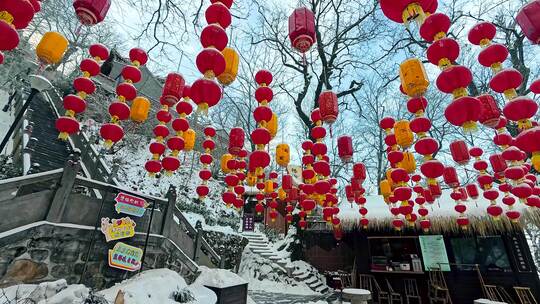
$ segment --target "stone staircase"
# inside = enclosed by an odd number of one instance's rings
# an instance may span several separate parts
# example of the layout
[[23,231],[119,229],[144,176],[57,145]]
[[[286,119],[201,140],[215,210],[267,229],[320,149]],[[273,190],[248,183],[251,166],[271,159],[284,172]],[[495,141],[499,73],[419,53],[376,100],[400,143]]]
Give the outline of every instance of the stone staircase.
[[289,258],[284,258],[272,245],[263,233],[251,232],[243,232],[242,235],[249,240],[247,247],[251,252],[271,261],[279,267],[291,277],[298,282],[302,282],[304,283],[315,292],[324,293],[329,290],[325,282],[323,277],[320,276],[315,268],[311,266],[302,265],[296,262],[291,262]]

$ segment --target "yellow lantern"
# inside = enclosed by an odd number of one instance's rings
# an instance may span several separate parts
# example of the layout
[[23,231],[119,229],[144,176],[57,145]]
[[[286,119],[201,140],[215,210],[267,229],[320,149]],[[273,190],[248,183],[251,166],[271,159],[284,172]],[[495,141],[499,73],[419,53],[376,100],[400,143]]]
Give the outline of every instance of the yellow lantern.
[[386,171],[386,179],[392,189],[394,186],[393,179],[392,181],[391,174],[393,169],[391,168]]
[[410,59],[406,60],[400,65],[400,77],[402,86],[404,91],[408,96],[413,97],[419,97],[423,95],[426,91],[429,85],[429,81],[424,67],[422,63],[419,59],[415,58]]
[[133,100],[133,101],[130,112],[130,118],[135,122],[140,123],[144,122],[148,118],[148,114],[150,109],[150,102],[147,98],[139,96]]
[[287,198],[287,194],[283,188],[281,187],[279,188],[278,189],[278,196],[279,200],[283,201]]
[[278,117],[276,113],[274,113],[273,112],[271,120],[267,122],[266,127],[266,128],[270,133],[272,139],[276,136],[278,128]]
[[184,151],[191,151],[194,149],[196,138],[196,134],[194,130],[190,128],[185,132],[182,135],[185,144],[184,149]]
[[256,185],[257,181],[257,177],[253,174],[250,172],[248,172],[246,180],[248,186],[252,187]]
[[407,148],[411,146],[414,140],[414,136],[413,133],[410,128],[409,121],[405,120],[401,120],[397,122],[396,122],[394,126],[394,131],[396,139],[397,144],[403,148]]
[[385,179],[380,182],[380,192],[383,197],[388,198],[391,194],[392,192],[391,187],[389,181]]
[[61,34],[57,32],[48,32],[44,34],[36,48],[36,54],[40,61],[46,64],[54,64],[59,63],[62,59],[67,49],[68,45],[68,40]]
[[233,157],[233,155],[226,153],[227,154],[223,154],[221,158],[221,169],[223,173],[227,174],[231,172],[227,165],[228,161],[232,159]]
[[416,168],[416,161],[412,152],[408,151],[403,153],[404,158],[403,159],[398,165],[398,167],[403,169],[407,171],[407,173],[411,174],[415,172]]
[[239,56],[237,52],[232,48],[226,47],[222,52],[225,59],[226,66],[225,67],[225,71],[217,77],[219,82],[223,85],[227,86],[234,82],[236,78],[238,73],[239,63]]
[[277,145],[276,150],[276,161],[278,165],[282,167],[286,167],[289,164],[290,160],[290,150],[289,145],[285,143],[282,143]]
[[271,180],[266,180],[265,183],[265,190],[264,190],[266,194],[269,194],[273,192],[274,190],[274,182]]

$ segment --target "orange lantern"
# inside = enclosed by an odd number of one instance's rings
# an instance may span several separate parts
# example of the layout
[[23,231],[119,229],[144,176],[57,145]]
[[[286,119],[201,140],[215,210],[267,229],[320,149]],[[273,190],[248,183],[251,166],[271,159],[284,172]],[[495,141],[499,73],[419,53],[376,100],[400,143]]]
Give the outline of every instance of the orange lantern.
[[406,60],[400,65],[400,77],[402,86],[404,91],[408,96],[413,97],[420,97],[426,92],[429,85],[429,81],[424,67],[422,63],[419,59],[415,58],[410,59]]
[[278,128],[278,117],[276,113],[272,113],[272,115],[271,119],[267,122],[266,127],[266,128],[270,133],[272,139],[276,136]]
[[226,47],[222,52],[226,64],[225,67],[225,71],[217,77],[218,80],[222,85],[227,86],[234,82],[236,78],[238,73],[239,63],[239,56],[237,52],[232,48]]
[[416,161],[412,152],[407,151],[403,153],[403,159],[398,165],[398,167],[403,169],[407,171],[407,173],[411,174],[415,172],[416,168]]
[[382,180],[379,185],[380,187],[380,192],[382,196],[386,199],[390,196],[392,192],[391,187],[389,181],[385,179],[386,180]]
[[150,102],[147,98],[139,96],[134,99],[131,107],[130,116],[131,120],[135,122],[140,123],[145,122],[148,117],[148,115],[150,107]]
[[277,145],[276,150],[276,161],[278,165],[282,167],[286,167],[289,164],[290,160],[290,150],[289,145],[285,143],[282,143]]
[[184,150],[185,151],[191,151],[194,149],[196,138],[196,134],[194,130],[190,128],[185,132],[182,135],[183,138],[185,143]]
[[233,155],[227,153],[222,155],[220,164],[222,172],[226,174],[230,173],[231,171],[228,167],[228,165],[227,164],[229,160],[233,159]]
[[36,54],[40,61],[46,64],[55,64],[59,63],[62,59],[67,49],[68,45],[68,40],[61,34],[57,32],[46,32],[43,36],[36,48]]
[[414,140],[414,138],[413,133],[410,128],[409,121],[405,120],[397,121],[394,125],[394,132],[396,139],[397,144],[403,148],[407,148],[411,146]]

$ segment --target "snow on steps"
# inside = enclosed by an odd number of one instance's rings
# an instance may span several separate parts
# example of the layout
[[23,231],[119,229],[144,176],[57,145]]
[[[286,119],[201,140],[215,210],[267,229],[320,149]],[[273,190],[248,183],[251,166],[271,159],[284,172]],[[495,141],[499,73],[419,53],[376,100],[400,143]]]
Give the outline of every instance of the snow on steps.
[[325,278],[320,275],[314,267],[302,261],[291,262],[289,258],[285,259],[279,256],[278,252],[273,248],[265,235],[261,233],[249,232],[243,232],[242,234],[249,242],[247,248],[252,252],[273,262],[281,267],[292,278],[298,282],[302,282],[304,283],[315,292],[324,293],[328,291],[328,288],[325,283]]

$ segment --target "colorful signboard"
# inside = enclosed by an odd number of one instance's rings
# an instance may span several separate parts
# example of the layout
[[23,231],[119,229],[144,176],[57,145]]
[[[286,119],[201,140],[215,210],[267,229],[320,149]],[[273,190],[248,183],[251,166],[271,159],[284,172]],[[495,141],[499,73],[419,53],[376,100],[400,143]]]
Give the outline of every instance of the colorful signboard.
[[101,223],[101,231],[105,236],[107,242],[126,238],[132,238],[135,234],[135,228],[136,224],[130,217],[125,217],[120,219],[114,219],[110,220],[109,218],[102,218]]
[[442,235],[426,235],[424,236],[419,236],[420,247],[424,264],[424,268],[427,272],[432,269],[439,269],[442,271],[450,271],[450,267],[446,249],[445,246],[444,239]]
[[119,213],[127,214],[138,217],[142,217],[144,215],[146,208],[149,204],[144,199],[121,192],[117,194],[114,200],[117,202],[115,206],[115,210]]
[[113,249],[109,251],[108,258],[108,262],[110,267],[116,268],[132,272],[139,270],[141,267],[141,262],[143,254],[143,250],[139,248],[128,245],[121,242],[115,244]]

